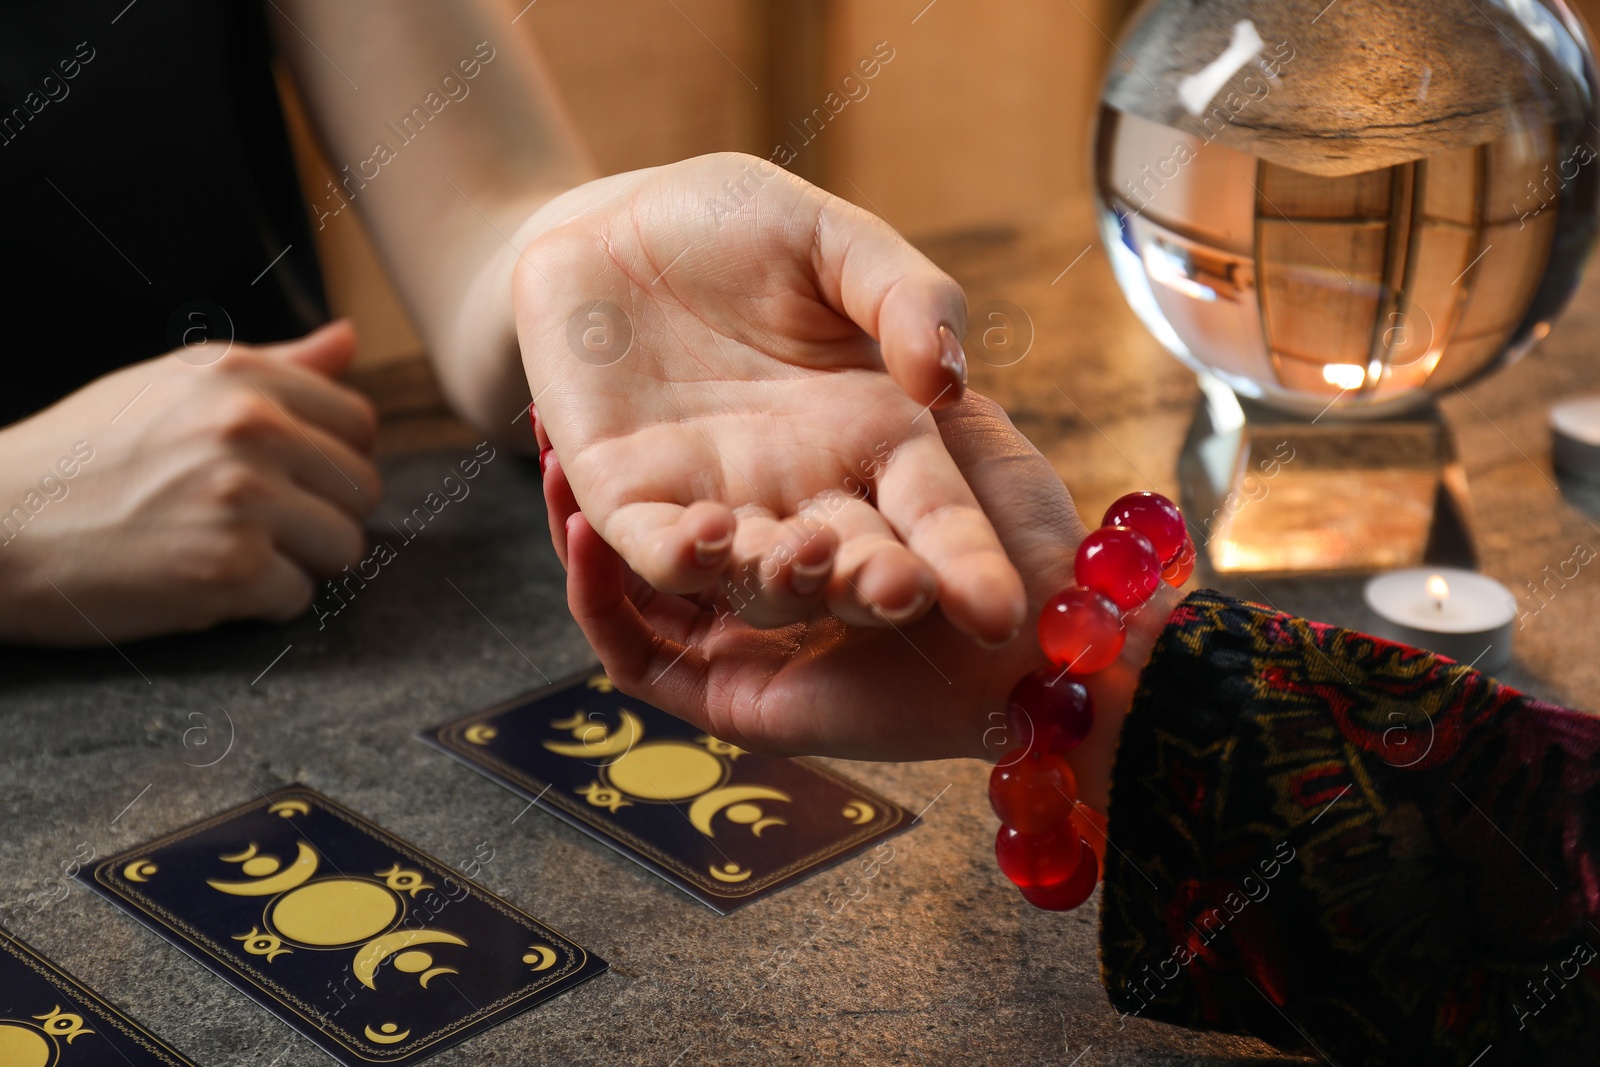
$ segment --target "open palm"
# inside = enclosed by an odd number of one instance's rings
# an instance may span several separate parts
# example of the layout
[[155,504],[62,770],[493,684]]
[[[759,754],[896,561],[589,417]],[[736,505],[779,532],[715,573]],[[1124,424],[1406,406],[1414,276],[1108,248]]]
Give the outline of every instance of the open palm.
[[[1014,638],[1025,619],[1023,586],[970,488],[942,443],[932,412],[960,398],[966,372],[958,341],[966,316],[960,289],[881,220],[754,157],[718,154],[595,182],[556,199],[538,214],[515,277],[518,334],[541,426],[593,528],[655,589],[689,596],[722,589],[748,625],[770,628],[813,617],[823,608],[855,626],[904,627],[940,603],[951,626],[993,644]],[[890,629],[884,645],[904,641]]]
[[[995,755],[1026,739],[1007,738],[1003,729],[1005,698],[1020,677],[1047,664],[1035,641],[1023,639],[1001,650],[983,650],[938,612],[911,625],[889,630],[853,628],[821,612],[781,630],[756,630],[724,610],[658,592],[631,573],[578,512],[557,462],[546,470],[545,490],[559,549],[569,569],[569,605],[617,686],[743,747],[776,754],[820,754],[862,759],[918,759]],[[1086,531],[1051,465],[1015,430],[997,404],[971,393],[961,403],[937,416],[946,443],[1029,585],[1030,612],[1071,580],[1071,558]],[[1085,680],[1103,713],[1074,761],[1085,799],[1104,801],[1121,719],[1161,618],[1169,613],[1177,593],[1163,587],[1122,660]]]

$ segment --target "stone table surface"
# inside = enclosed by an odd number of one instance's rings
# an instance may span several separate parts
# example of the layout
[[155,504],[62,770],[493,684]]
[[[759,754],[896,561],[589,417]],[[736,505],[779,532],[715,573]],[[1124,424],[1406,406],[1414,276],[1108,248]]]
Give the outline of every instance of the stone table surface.
[[[417,729],[492,704],[590,664],[592,657],[564,605],[562,572],[547,541],[535,465],[503,453],[337,616],[74,652],[0,650],[0,906],[51,886],[81,848],[105,856],[294,780],[319,789],[449,863],[469,861],[481,843],[494,854],[479,878],[489,887],[611,961],[611,972],[435,1057],[435,1064],[568,1064],[963,1063],[1112,1065],[1301,1063],[1248,1040],[1195,1034],[1138,1019],[1121,1028],[1098,983],[1095,908],[1060,917],[1028,908],[994,868],[984,767],[969,760],[915,765],[836,764],[849,775],[926,815],[923,824],[894,840],[894,859],[865,882],[848,866],[827,871],[723,919],[618,855],[526,802],[412,739]],[[1024,309],[1035,335],[1028,357],[1010,367],[987,366],[974,346],[974,386],[998,397],[1053,460],[1090,515],[1131,487],[1177,491],[1176,460],[1197,392],[1192,376],[1160,350],[1124,309],[1085,211],[1024,231],[996,229],[932,239],[923,246],[967,286],[973,307],[1004,299]],[[1545,409],[1557,397],[1600,390],[1600,363],[1591,352],[1600,298],[1593,278],[1540,352],[1496,378],[1444,399],[1475,494],[1483,569],[1518,590],[1595,539],[1595,500],[1563,493],[1550,471]],[[5,907],[16,933],[200,1064],[292,1067],[326,1062],[324,1055],[198,964],[79,887],[45,908]],[[1593,639],[1600,583],[1586,570],[1524,621],[1508,681],[1560,702],[1590,704],[1600,672]],[[381,537],[473,449],[457,432],[389,436],[386,505],[370,526]],[[1316,619],[1362,627],[1359,580],[1211,583]]]

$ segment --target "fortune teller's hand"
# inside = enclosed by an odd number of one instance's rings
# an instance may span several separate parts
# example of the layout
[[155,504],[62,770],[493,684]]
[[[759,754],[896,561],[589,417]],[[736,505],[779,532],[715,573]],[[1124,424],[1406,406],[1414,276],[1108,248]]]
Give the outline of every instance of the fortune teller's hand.
[[313,598],[313,582],[359,560],[365,548],[360,519],[377,507],[380,479],[369,457],[377,427],[370,402],[333,379],[355,356],[355,337],[347,324],[335,323],[293,342],[262,346],[196,346],[138,363],[99,378],[35,415],[0,431],[0,640],[32,644],[97,645],[169,632],[201,629],[232,619],[288,620],[305,611]]
[[[544,487],[559,551],[568,568],[569,607],[620,689],[670,711],[739,746],[777,754],[809,753],[864,759],[994,758],[1027,739],[1008,738],[1004,729],[1006,696],[1023,675],[1047,665],[1030,625],[1024,638],[1001,650],[983,650],[938,612],[894,630],[849,627],[819,607],[804,621],[768,632],[748,626],[725,597],[713,606],[658,592],[630,572],[578,511],[559,459],[546,458]],[[944,442],[1027,582],[1030,620],[1048,598],[1071,582],[1073,554],[1087,532],[1057,474],[992,401],[972,393],[937,416]],[[1149,604],[1130,617],[1123,655],[1111,666],[1084,679],[1097,707],[1094,731],[1070,756],[1084,802],[1105,811],[1117,739],[1138,677],[1179,595],[1164,583]]]
[[[1024,587],[966,481],[942,444],[931,411],[960,399],[967,370],[958,340],[966,320],[961,288],[879,219],[755,157],[722,153],[591,182],[550,201],[519,232],[514,294],[520,345],[542,428],[591,524],[638,574],[664,593],[691,596],[725,588],[750,626],[773,627],[810,617],[824,605],[854,627],[906,626],[940,603],[949,627],[994,645],[1012,640],[1024,625]],[[803,524],[796,516],[828,493],[839,505]]]

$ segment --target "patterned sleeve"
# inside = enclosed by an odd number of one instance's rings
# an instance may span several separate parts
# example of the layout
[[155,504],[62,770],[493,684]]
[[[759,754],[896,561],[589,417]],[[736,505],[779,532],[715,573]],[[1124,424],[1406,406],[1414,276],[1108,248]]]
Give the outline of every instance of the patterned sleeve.
[[1340,1066],[1374,1065],[1600,1064],[1600,718],[1544,704],[1444,658],[1203,590],[1181,604],[1157,645],[1125,725],[1113,784],[1101,930],[1102,980],[1121,1013],[1197,1028],[1253,1035]]

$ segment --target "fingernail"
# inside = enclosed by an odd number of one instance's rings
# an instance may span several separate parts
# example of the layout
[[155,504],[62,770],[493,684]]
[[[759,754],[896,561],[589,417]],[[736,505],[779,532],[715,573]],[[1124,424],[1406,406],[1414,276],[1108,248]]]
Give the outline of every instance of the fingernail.
[[732,533],[716,541],[704,541],[696,540],[695,545],[695,554],[697,563],[703,567],[711,567],[721,562],[731,547],[732,541]]
[[907,605],[891,610],[886,610],[880,606],[874,606],[874,612],[890,624],[898,624],[912,619],[920,613],[928,601],[928,597],[926,593],[919,592]]
[[975,639],[980,648],[990,651],[997,651],[1008,646],[1019,637],[1022,627],[1018,626],[1005,638],[998,642],[992,642],[979,638]]
[[545,472],[548,466],[549,459],[553,452],[553,447],[547,447],[540,450],[539,457],[539,461],[541,472]]
[[790,583],[791,589],[798,596],[807,597],[813,595],[822,589],[831,574],[833,562],[831,557],[818,564],[809,566],[796,563],[792,566]]
[[955,387],[959,390],[966,386],[968,379],[968,370],[967,361],[958,338],[951,327],[942,323],[937,329],[940,347],[939,363],[953,378]]

